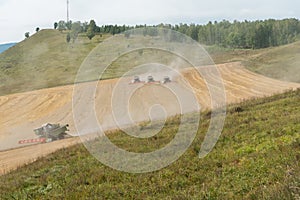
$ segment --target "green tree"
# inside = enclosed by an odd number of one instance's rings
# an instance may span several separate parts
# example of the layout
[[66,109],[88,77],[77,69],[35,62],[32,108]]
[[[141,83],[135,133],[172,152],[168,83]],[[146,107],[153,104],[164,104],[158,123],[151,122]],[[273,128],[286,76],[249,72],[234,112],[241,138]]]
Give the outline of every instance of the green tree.
[[29,38],[30,37],[30,33],[28,32],[25,33],[25,38]]
[[81,22],[76,22],[72,24],[71,33],[71,37],[73,40],[74,43],[77,38],[79,34],[80,33],[81,33],[83,29],[82,30]]
[[90,28],[91,28],[93,32],[96,32],[97,26],[95,21],[94,20],[90,20],[89,27]]
[[87,37],[91,40],[95,35],[95,32],[90,28],[88,28],[87,33],[86,32]]
[[56,21],[54,24],[54,29],[57,29],[58,25],[58,23]]
[[87,32],[89,26],[88,22],[84,22],[82,25],[82,30],[83,32]]
[[198,35],[199,31],[197,27],[196,28],[195,24],[191,24],[188,29],[187,28],[186,34],[192,38],[194,40],[198,41]]
[[86,36],[87,34],[87,37],[91,40],[95,35],[96,30],[97,32],[96,28],[97,30],[97,26],[94,20],[91,20],[88,27],[87,32]]
[[72,29],[72,26],[73,24],[71,20],[65,23],[67,29],[70,30]]
[[66,25],[65,21],[59,21],[58,26],[58,30],[61,31],[66,30]]

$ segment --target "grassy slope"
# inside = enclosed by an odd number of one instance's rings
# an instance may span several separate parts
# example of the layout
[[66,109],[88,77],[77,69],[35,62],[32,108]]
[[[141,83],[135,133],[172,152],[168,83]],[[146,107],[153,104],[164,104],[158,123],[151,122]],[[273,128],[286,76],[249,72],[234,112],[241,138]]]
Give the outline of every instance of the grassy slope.
[[73,43],[67,44],[66,39],[66,33],[62,33],[56,30],[42,30],[31,37],[23,41],[2,54],[0,54],[0,87],[1,95],[18,92],[28,91],[41,88],[52,87],[60,85],[71,84],[74,82],[75,76],[79,67],[86,56],[93,48],[106,38],[106,36],[102,37],[98,36],[94,37],[92,41],[89,41],[87,37],[79,36],[78,40]]
[[300,66],[300,41],[291,44],[274,48],[270,48],[263,51],[261,49],[257,55],[253,56],[247,61],[245,63],[249,69],[267,76],[286,81],[300,82],[300,72],[299,74]]
[[255,50],[234,50],[226,49],[215,47],[207,47],[208,52],[210,52],[214,61],[217,63],[222,63],[236,61],[242,61],[246,67],[250,70],[263,75],[273,78],[285,81],[300,82],[300,75],[299,71],[300,67],[300,41],[294,43],[282,46],[263,49]]
[[[87,152],[81,144],[68,149],[64,149],[7,175],[0,177],[0,196],[4,199],[34,198],[41,199],[61,199],[66,196],[70,199],[158,199],[166,198],[179,199],[189,198],[194,199],[284,199],[300,198],[300,168],[299,164],[300,158],[300,90],[267,98],[242,103],[230,107],[223,132],[214,150],[205,158],[200,160],[197,156],[199,149],[209,122],[209,113],[204,113],[196,139],[187,152],[177,161],[166,168],[156,172],[145,174],[131,174],[115,171],[101,164]],[[175,117],[169,121],[166,128],[156,137],[140,140],[133,140],[119,132],[113,133],[109,136],[115,144],[125,149],[137,152],[148,152],[167,143],[174,135],[178,122]],[[238,113],[234,111],[237,106],[241,107],[243,111]],[[195,123],[192,119],[189,123]]]
[[[43,88],[69,84],[73,83],[78,70],[84,59],[89,53],[93,49],[102,41],[111,36],[107,35],[103,37],[97,36],[90,42],[84,35],[80,35],[78,39],[74,43],[66,44],[66,33],[61,33],[56,30],[42,30],[34,35],[6,51],[0,55],[0,95],[8,94],[33,90]],[[224,49],[216,47],[207,47],[207,49],[216,63],[221,63],[235,61],[243,61],[248,68],[264,75],[284,80],[300,82],[299,66],[300,62],[299,54],[300,50],[300,41],[296,43],[280,47],[257,50],[238,50]],[[112,72],[108,71],[106,78],[114,77],[118,72]],[[133,63],[130,59],[128,64],[125,63],[121,66],[128,66]],[[116,65],[119,69],[123,69]],[[94,79],[92,76],[90,79]]]

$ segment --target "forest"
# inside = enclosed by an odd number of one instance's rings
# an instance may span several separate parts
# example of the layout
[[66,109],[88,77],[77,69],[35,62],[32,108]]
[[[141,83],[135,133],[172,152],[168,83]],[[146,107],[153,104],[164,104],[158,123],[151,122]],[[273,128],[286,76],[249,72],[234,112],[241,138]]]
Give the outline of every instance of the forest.
[[61,31],[66,30],[71,30],[66,39],[69,43],[71,39],[75,40],[79,33],[84,33],[91,39],[98,34],[110,34],[115,35],[134,28],[145,28],[145,35],[156,36],[157,32],[150,28],[148,30],[147,27],[157,27],[171,29],[187,35],[201,44],[206,45],[215,45],[228,48],[251,49],[257,49],[283,45],[294,42],[299,39],[300,31],[300,24],[299,19],[291,18],[289,19],[276,20],[274,19],[251,21],[246,20],[241,22],[236,20],[232,22],[227,20],[211,22],[211,21],[204,25],[194,24],[182,24],[182,23],[174,25],[168,24],[161,24],[152,26],[142,25],[131,26],[121,25],[107,25],[97,26],[94,20],[82,23],[69,21],[70,22],[60,21],[55,23],[54,28]]

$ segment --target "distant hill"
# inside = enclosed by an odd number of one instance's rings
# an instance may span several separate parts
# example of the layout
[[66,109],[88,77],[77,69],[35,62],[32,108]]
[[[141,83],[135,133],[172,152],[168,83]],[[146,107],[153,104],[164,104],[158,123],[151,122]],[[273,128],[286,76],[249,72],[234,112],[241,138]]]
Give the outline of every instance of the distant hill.
[[11,47],[17,44],[15,43],[8,43],[6,44],[0,44],[0,53],[4,52],[5,51]]

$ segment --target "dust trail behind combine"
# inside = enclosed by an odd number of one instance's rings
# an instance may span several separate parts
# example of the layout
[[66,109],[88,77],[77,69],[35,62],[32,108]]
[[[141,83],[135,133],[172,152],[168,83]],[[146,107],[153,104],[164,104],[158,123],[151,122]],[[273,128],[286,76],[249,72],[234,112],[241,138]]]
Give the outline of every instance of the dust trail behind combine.
[[[95,107],[97,118],[103,129],[117,128],[112,111],[112,106],[111,99],[115,85],[118,83],[118,79],[100,81],[96,91],[96,97],[88,99],[84,97],[95,92],[95,82],[85,83],[76,86],[79,92],[73,100],[72,97],[74,86],[65,86],[5,96],[0,96],[0,152],[0,170],[0,174],[25,163],[33,161],[39,157],[44,156],[60,148],[68,146],[80,141],[73,138],[50,143],[25,147],[23,155],[21,150],[16,150],[6,151],[9,149],[22,147],[18,144],[18,140],[35,138],[33,130],[48,122],[53,123],[70,124],[70,135],[77,135],[73,118],[72,103],[79,112],[83,120],[75,125],[86,127],[85,132],[79,134],[86,134],[93,133],[99,129],[95,124],[86,124],[85,117],[90,116],[85,107],[77,108],[76,103],[84,100],[88,103],[95,103]],[[251,72],[246,69],[238,62],[219,65],[218,67],[223,79],[226,91],[227,103],[232,103],[255,97],[262,97],[282,92],[287,90],[299,88],[300,84],[284,82],[265,77]],[[145,85],[135,91],[129,102],[129,108],[133,122],[148,120],[151,114],[148,110],[142,110],[139,108],[147,108],[152,106],[156,103],[163,105],[166,110],[167,116],[173,115],[180,112],[176,102],[176,96],[163,85]],[[194,69],[185,69],[182,73],[183,77],[172,77],[173,81],[170,86],[181,88],[185,87],[185,81],[188,82],[195,92],[196,97],[202,109],[209,109],[211,104],[210,97],[205,81],[201,77]],[[210,66],[200,68],[207,74],[206,78],[215,79],[214,74],[210,73]],[[127,84],[123,84],[123,91],[127,91],[133,85]],[[127,121],[125,119],[122,125],[126,125]],[[130,82],[130,78],[128,78],[128,83]],[[195,108],[191,107],[191,111]]]

